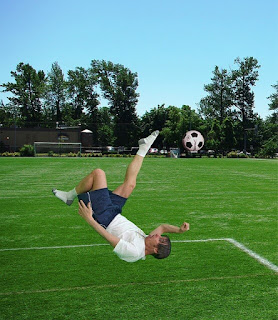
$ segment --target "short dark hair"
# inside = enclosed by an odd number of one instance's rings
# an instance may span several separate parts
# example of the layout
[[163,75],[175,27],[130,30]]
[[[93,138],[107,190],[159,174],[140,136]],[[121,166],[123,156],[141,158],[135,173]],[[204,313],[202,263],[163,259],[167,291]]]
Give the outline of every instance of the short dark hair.
[[162,259],[166,258],[170,255],[171,251],[171,242],[168,236],[166,235],[162,235],[162,237],[166,238],[164,243],[159,243],[158,246],[158,252],[153,254],[154,258],[158,259]]

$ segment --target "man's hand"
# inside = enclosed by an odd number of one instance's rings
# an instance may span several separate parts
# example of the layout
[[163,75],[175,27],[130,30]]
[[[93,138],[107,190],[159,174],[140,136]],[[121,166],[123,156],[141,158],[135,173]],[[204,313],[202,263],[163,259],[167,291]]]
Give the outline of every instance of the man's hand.
[[92,220],[93,219],[92,216],[92,212],[91,203],[89,202],[87,207],[81,199],[79,202],[79,212],[78,210],[79,215],[87,221],[87,222]]
[[163,224],[158,227],[152,231],[149,235],[153,235],[157,234],[160,235],[164,233],[183,233],[189,230],[189,223],[185,222],[181,225],[181,227],[171,225],[167,224]]
[[181,226],[179,230],[180,233],[183,233],[189,230],[190,226],[189,223],[185,222],[181,225]]
[[119,238],[113,235],[106,231],[106,229],[101,226],[92,216],[92,210],[90,202],[89,202],[87,207],[82,200],[80,200],[79,205],[79,210],[78,212],[81,217],[85,219],[88,224],[95,229],[95,231],[101,235],[104,238],[112,245],[110,246],[116,247],[116,246],[120,240]]

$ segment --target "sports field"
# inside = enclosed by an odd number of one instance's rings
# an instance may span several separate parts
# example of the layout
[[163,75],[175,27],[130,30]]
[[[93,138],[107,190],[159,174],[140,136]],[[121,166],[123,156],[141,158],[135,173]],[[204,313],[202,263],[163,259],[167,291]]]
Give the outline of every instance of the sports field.
[[99,235],[95,233],[77,213],[77,201],[70,208],[54,197],[51,191],[52,187],[68,190],[72,189],[82,177],[98,166],[106,171],[109,186],[112,190],[121,183],[130,158],[0,158],[1,275],[1,285],[0,289],[1,309],[0,319],[171,319],[278,320],[277,285],[278,264],[277,249],[278,232],[277,223],[277,184],[278,162],[274,160],[226,159],[155,159],[146,158],[138,178],[137,187],[125,206],[123,214],[147,233],[162,223],[180,225],[184,220],[190,223],[191,229],[188,233],[170,235],[173,241],[171,257],[161,261],[150,257],[143,261],[131,264],[121,261]]

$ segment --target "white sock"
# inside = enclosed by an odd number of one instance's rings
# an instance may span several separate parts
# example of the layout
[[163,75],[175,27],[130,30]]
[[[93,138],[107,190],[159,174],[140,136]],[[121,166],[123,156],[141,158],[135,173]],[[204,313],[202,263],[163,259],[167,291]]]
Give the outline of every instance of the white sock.
[[75,188],[68,192],[61,191],[56,189],[52,189],[53,194],[58,198],[64,202],[68,205],[70,206],[73,202],[77,195]]
[[137,151],[137,155],[144,157],[145,157],[151,146],[159,134],[159,131],[157,130],[150,135],[146,138],[140,139],[138,142],[139,146],[139,150]]

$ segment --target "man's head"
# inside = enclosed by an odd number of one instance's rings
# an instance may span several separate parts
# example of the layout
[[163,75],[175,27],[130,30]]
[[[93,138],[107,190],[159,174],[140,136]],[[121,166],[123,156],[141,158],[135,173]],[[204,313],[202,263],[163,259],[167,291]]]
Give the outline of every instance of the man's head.
[[171,249],[171,244],[170,240],[168,236],[161,235],[155,234],[157,235],[152,235],[148,236],[145,240],[146,248],[151,255],[157,259],[162,259],[166,258],[170,255]]

